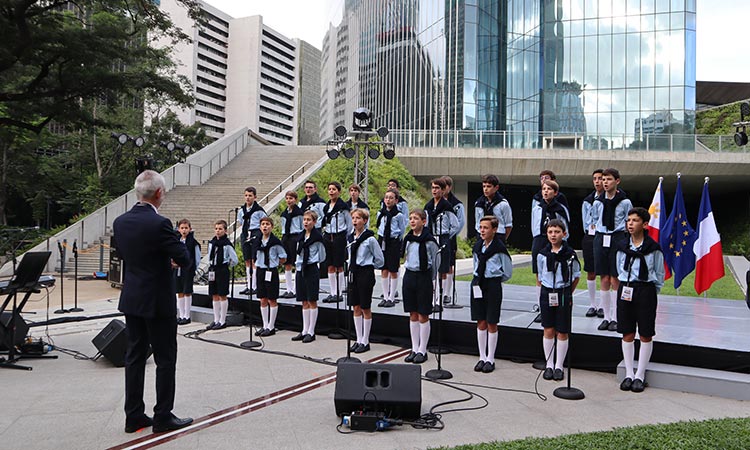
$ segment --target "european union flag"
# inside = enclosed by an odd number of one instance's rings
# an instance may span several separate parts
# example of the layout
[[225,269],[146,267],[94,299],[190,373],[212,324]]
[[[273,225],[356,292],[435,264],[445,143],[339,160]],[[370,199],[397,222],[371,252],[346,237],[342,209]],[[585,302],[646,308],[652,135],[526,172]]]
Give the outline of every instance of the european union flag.
[[660,243],[664,254],[665,262],[674,275],[674,288],[679,288],[684,278],[695,269],[695,255],[693,251],[693,246],[696,239],[696,234],[687,219],[680,177],[678,173],[678,181],[672,210],[660,235]]

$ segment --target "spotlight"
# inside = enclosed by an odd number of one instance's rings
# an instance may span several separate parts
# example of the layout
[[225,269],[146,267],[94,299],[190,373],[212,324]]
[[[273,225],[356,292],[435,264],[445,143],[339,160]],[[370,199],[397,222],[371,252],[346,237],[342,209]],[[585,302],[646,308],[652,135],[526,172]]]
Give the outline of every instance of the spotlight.
[[741,121],[745,121],[744,120],[745,117],[750,116],[750,103],[748,102],[744,102],[740,104]]
[[176,147],[176,143],[172,141],[166,142],[167,141],[162,141],[161,144],[161,146],[165,147],[169,152],[173,152]]
[[354,157],[356,153],[354,146],[350,143],[350,144],[344,147],[343,150],[343,154],[346,158],[350,159]]
[[183,151],[187,156],[192,150],[192,148],[188,145],[184,145]]
[[339,125],[334,129],[334,133],[336,137],[341,138],[343,139],[346,135],[347,134],[347,130],[343,125]]
[[333,160],[338,158],[340,154],[336,147],[332,147],[326,150],[328,158],[332,160]]
[[370,144],[372,145],[368,145],[368,152],[367,150],[368,156],[372,159],[376,159],[379,157],[380,153],[378,146],[379,145]]
[[364,107],[360,107],[355,110],[353,114],[353,129],[362,131],[363,130],[367,131],[372,130],[372,116],[370,110]]
[[135,145],[135,146],[139,148],[143,146],[145,142],[145,139],[141,136],[137,136],[139,137],[131,138],[133,141]]
[[736,128],[736,132],[734,136],[734,140],[736,145],[739,147],[746,145],[748,142],[748,135],[746,134],[746,130],[744,126],[743,126],[741,132],[739,127]]
[[395,156],[395,149],[393,145],[394,144],[386,144],[384,151],[383,149],[383,154],[384,158],[390,160],[394,158]]
[[128,141],[129,137],[128,135],[124,133],[120,133],[112,132],[111,135],[112,138],[116,139],[119,144],[123,145]]
[[389,130],[385,127],[380,127],[377,131],[378,136],[379,136],[384,139],[389,134]]

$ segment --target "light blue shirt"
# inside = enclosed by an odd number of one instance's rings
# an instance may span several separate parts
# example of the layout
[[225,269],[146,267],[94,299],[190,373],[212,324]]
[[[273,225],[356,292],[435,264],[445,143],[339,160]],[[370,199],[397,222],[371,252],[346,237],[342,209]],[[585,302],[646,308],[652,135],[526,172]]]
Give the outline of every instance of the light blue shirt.
[[594,202],[590,203],[586,202],[587,201],[582,202],[582,225],[584,234],[589,234],[589,230],[593,229],[594,231],[598,218],[592,204],[596,203],[595,199],[598,197],[594,194]]
[[[659,293],[664,284],[665,271],[664,266],[664,257],[662,251],[655,251],[644,256],[648,269],[648,280],[639,280],[640,266],[641,262],[639,258],[631,258],[632,268],[625,267],[625,262],[626,254],[622,251],[618,250],[616,256],[618,275],[618,280],[624,283],[631,281],[646,281],[655,284],[657,293]],[[638,250],[633,244],[632,238],[629,238],[629,246],[631,250]]]
[[275,245],[270,248],[269,255],[270,265],[266,264],[265,257],[265,253],[262,249],[268,244],[268,239],[262,239],[261,242],[262,247],[259,247],[256,253],[256,259],[255,261],[256,267],[263,269],[271,269],[279,267],[281,257],[286,259],[287,255],[283,245]]
[[[399,211],[391,220],[391,238],[396,238],[400,239],[404,236],[406,228],[407,222],[407,217]],[[386,217],[383,217],[378,228],[377,232],[378,236],[383,237],[385,236],[385,227],[387,219]],[[377,215],[378,219],[381,215],[381,211],[378,211]],[[376,221],[377,224],[377,218]]]
[[[492,278],[500,278],[501,282],[504,282],[511,278],[513,267],[511,257],[504,253],[497,253],[487,260],[484,277],[485,279]],[[473,254],[474,269],[473,276],[479,276],[478,271],[477,273],[479,260],[477,255]],[[482,246],[482,253],[486,252],[487,246]]]
[[615,228],[611,230],[607,229],[602,222],[603,222],[603,202],[599,201],[595,201],[592,208],[593,210],[592,214],[594,215],[596,222],[596,232],[608,234],[625,230],[627,216],[627,212],[632,208],[632,202],[626,198],[617,205],[615,211]]
[[[223,262],[229,262],[229,266],[231,267],[235,266],[238,262],[238,257],[232,245],[225,245],[223,248]],[[209,261],[210,265],[215,265],[218,258],[218,254],[214,256],[214,261]],[[208,254],[210,255],[213,246],[209,241],[208,250]]]
[[[406,270],[418,272],[420,268],[419,250],[420,244],[412,241],[407,243],[405,250],[405,257],[404,266]],[[426,248],[427,246],[428,268],[431,272],[433,279],[436,275],[440,264],[440,255],[438,251],[439,248],[435,240],[427,241]]]
[[[364,240],[359,246],[356,257],[357,266],[373,266],[377,269],[383,268],[384,260],[384,256],[378,243],[374,236],[371,236]],[[348,254],[349,261],[351,261],[351,251],[353,247],[352,244],[349,244]]]
[[[293,217],[291,220],[290,233],[291,234],[301,233],[304,230],[302,221],[303,217],[302,215]],[[283,216],[281,218],[280,224],[282,236],[285,234],[287,218]]]
[[[325,247],[322,241],[321,242],[317,242],[311,245],[309,249],[309,257],[308,264],[320,263],[325,261],[326,255]],[[295,266],[297,271],[301,271],[303,269],[302,265],[303,261],[304,250],[302,249],[297,255]]]
[[[455,236],[460,231],[458,218],[452,210],[446,210],[437,216],[435,224],[431,224],[429,214],[427,214],[427,221],[425,226],[428,226],[434,236],[438,236],[447,234],[451,237]],[[443,220],[440,220],[441,216]]]
[[458,227],[454,234],[451,235],[451,237],[456,235],[461,232],[465,226],[466,222],[466,212],[463,203],[459,203],[452,207],[454,212],[456,216],[458,224]]
[[[199,246],[195,245],[195,258],[196,266],[200,265],[201,259],[201,254]],[[181,276],[181,267],[178,267],[177,272],[177,276]],[[183,244],[185,243],[185,239],[181,237],[180,240]]]
[[[320,229],[322,225],[323,213],[323,208],[327,204],[323,201],[320,202],[316,202],[309,205],[307,209],[302,211],[310,210],[316,212],[318,216],[318,219],[315,224],[315,228]],[[302,205],[301,201],[297,204],[301,209]]]
[[562,269],[561,264],[557,263],[555,266],[556,269],[554,273],[547,270],[547,263],[545,255],[540,252],[537,256],[537,262],[538,274],[540,282],[544,287],[551,289],[561,289],[572,285],[573,280],[580,278],[580,264],[576,258],[572,262],[571,279],[567,282],[563,281]]
[[350,233],[353,227],[350,210],[346,210],[341,210],[332,215],[330,219],[326,224],[324,230],[326,233],[333,234],[344,232]]
[[504,199],[496,205],[493,208],[491,212],[485,212],[483,207],[475,207],[475,229],[479,233],[480,219],[487,215],[493,215],[497,218],[499,223],[498,228],[498,232],[502,234],[506,234],[506,229],[513,226],[512,210],[508,202]]
[[[249,220],[248,230],[255,230],[259,229],[260,225],[260,221],[262,218],[267,216],[266,212],[262,210],[258,210],[252,214]],[[240,207],[237,214],[237,222],[240,227],[242,227],[244,223],[244,215],[241,207]],[[249,210],[252,206],[247,208],[247,205],[243,205]]]
[[[542,204],[533,199],[532,198],[531,223],[532,237],[540,236],[541,232]],[[565,212],[565,214],[556,213],[554,218],[561,220],[565,223],[567,232],[569,229],[569,213],[566,205],[560,204]],[[567,240],[567,237],[564,239]]]

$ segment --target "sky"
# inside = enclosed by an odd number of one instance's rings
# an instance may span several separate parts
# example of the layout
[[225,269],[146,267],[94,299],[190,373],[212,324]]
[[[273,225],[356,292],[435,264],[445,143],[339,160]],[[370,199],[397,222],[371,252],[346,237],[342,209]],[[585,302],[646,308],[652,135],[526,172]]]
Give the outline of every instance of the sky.
[[[696,41],[697,81],[719,81],[750,82],[750,47],[747,36],[750,25],[750,0],[695,0],[697,4],[697,36]],[[338,24],[344,0],[204,0],[235,18],[253,15],[262,15],[264,24],[290,38],[300,38],[320,49],[322,41],[330,23]]]

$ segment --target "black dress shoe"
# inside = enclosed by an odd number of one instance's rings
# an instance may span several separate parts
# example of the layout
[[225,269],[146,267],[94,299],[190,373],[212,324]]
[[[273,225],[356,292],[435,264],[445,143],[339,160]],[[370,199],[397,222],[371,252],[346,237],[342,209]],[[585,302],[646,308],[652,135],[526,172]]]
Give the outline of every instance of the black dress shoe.
[[604,331],[608,330],[609,324],[610,322],[606,320],[603,320],[599,326],[596,328],[599,330]]
[[304,335],[300,332],[299,334],[291,338],[292,341],[301,341],[304,339],[305,335]]
[[552,368],[546,367],[543,373],[543,379],[548,380],[552,380],[554,376],[554,372]]
[[264,328],[260,328],[262,329],[258,329],[254,334],[256,336],[262,336],[265,330],[267,330]]
[[191,318],[188,317],[188,318],[183,319],[183,325],[190,324],[191,322]]
[[276,334],[276,330],[275,328],[273,329],[264,329],[263,332],[264,333],[259,336],[264,337],[272,336]]
[[542,321],[542,319],[541,314],[539,314],[535,317],[534,322],[535,323],[541,323]]
[[178,317],[176,321],[177,325],[182,325],[184,319],[180,318],[179,319]]
[[585,315],[587,317],[594,317],[597,315],[597,311],[596,308],[592,307],[590,307],[587,311]]
[[421,364],[427,361],[428,357],[427,358],[427,354],[421,353],[416,353],[416,354],[413,361],[412,362],[416,364]]
[[620,390],[625,391],[630,391],[632,387],[633,383],[633,379],[629,377],[627,377],[621,382],[620,386]]
[[485,373],[490,373],[494,371],[495,369],[495,363],[491,362],[485,362],[485,363],[483,366],[482,372]]
[[367,344],[360,344],[354,352],[355,353],[360,354],[358,353],[363,353],[369,351],[370,351],[370,345],[369,343]]
[[304,336],[302,340],[303,343],[309,343],[315,341],[316,339],[315,335],[312,335],[308,334]]
[[600,309],[597,309],[596,316],[599,318],[604,318],[604,310],[602,308],[598,308]]
[[221,323],[223,324],[216,324],[213,329],[216,330],[223,329],[227,327],[226,323]]
[[562,369],[556,368],[554,371],[553,375],[553,379],[556,381],[562,381],[564,378],[564,373]]
[[252,289],[246,288],[239,292],[240,295],[246,295],[250,294],[251,290]]
[[393,307],[395,306],[394,302],[386,299],[384,307],[388,308]]
[[451,298],[448,296],[446,294],[443,298],[442,302],[445,304],[447,304],[451,303]]
[[617,321],[610,321],[608,325],[608,331],[611,331],[616,332],[617,330]]
[[126,420],[125,433],[133,433],[141,429],[146,428],[152,426],[153,422],[151,418],[145,415],[142,418],[128,422]]
[[387,302],[386,300],[382,300],[376,305],[379,307],[386,307]]
[[433,305],[432,312],[435,313],[439,313],[443,311],[443,309],[442,305],[438,304],[434,304],[436,305]]
[[173,415],[171,418],[165,421],[161,422],[154,422],[153,427],[153,431],[156,433],[171,431],[183,428],[193,423],[193,418],[179,418]]
[[208,330],[213,330],[215,326],[217,326],[218,325],[214,322],[213,322],[208,325],[207,325],[205,329]]
[[357,342],[354,342],[349,348],[350,352],[356,352],[357,349],[361,344]]
[[647,384],[643,381],[637,378],[632,383],[631,391],[637,393],[643,392]]
[[412,351],[405,357],[404,362],[410,363],[413,362],[416,356],[416,353]]
[[331,303],[333,300],[335,296],[333,295],[328,295],[328,296],[322,299],[321,302],[324,303]]
[[481,372],[483,369],[485,362],[486,361],[480,360],[479,360],[474,367],[474,371],[477,372]]

